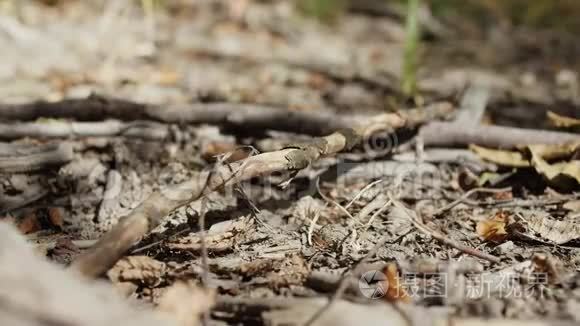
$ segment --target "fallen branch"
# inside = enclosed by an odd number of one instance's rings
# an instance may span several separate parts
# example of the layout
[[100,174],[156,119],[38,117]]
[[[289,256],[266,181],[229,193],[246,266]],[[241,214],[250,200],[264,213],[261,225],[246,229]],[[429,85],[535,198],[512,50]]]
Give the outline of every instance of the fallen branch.
[[142,325],[146,326],[165,325],[178,325],[170,316],[158,314],[151,310],[131,306],[127,301],[120,298],[108,284],[90,282],[69,271],[64,270],[59,266],[49,263],[34,252],[32,247],[20,233],[12,226],[6,223],[0,223],[0,325],[38,326],[75,325],[95,326],[100,325]]
[[[365,115],[342,116],[330,111],[291,111],[286,109],[249,104],[229,103],[197,103],[167,106],[161,105],[150,105],[93,95],[84,99],[69,99],[58,102],[48,102],[42,101],[26,104],[0,104],[0,120],[15,121],[32,121],[41,117],[82,121],[102,121],[112,119],[124,121],[139,121],[150,120],[167,123],[211,124],[240,129],[247,131],[262,131],[268,129],[292,132],[318,136],[326,135],[340,129],[351,128],[367,123],[377,117]],[[452,107],[448,102],[435,103],[424,109],[401,112],[402,116],[408,120],[408,126],[414,127],[416,122],[424,122],[428,118],[442,118],[450,113]],[[121,126],[108,127],[121,132]],[[94,130],[88,133],[104,132]],[[93,130],[97,126],[92,124]],[[87,127],[92,125],[82,125]]]
[[568,142],[576,142],[580,141],[580,135],[571,133],[541,130],[522,129],[518,128],[489,125],[466,126],[453,122],[432,122],[420,128],[419,135],[425,146],[466,146],[470,144],[476,144],[482,146],[498,148],[512,148],[519,145],[532,144],[545,144],[549,145],[562,144]]

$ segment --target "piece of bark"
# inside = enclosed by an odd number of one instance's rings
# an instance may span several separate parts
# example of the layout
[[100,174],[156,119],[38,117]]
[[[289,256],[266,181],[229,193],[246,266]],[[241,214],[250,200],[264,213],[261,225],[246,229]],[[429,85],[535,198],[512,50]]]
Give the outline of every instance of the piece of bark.
[[0,139],[7,140],[12,140],[26,137],[43,138],[99,137],[112,136],[121,136],[146,139],[151,140],[164,140],[169,134],[168,126],[156,122],[146,121],[139,121],[127,123],[115,120],[108,120],[100,122],[79,122],[55,120],[57,121],[38,122],[0,123]]
[[113,289],[103,283],[92,283],[69,270],[64,270],[60,267],[52,264],[35,255],[33,250],[23,237],[11,225],[4,223],[0,223],[0,325],[27,326],[81,325],[86,326],[119,325],[176,325],[169,319],[164,319],[152,312],[130,306],[127,301],[117,296]]
[[97,221],[101,223],[114,214],[115,209],[119,206],[119,196],[122,190],[123,184],[123,179],[121,173],[114,169],[108,170],[106,185],[102,200],[97,214]]
[[470,144],[474,144],[482,146],[498,148],[512,148],[520,145],[539,144],[554,145],[580,141],[580,135],[571,133],[541,130],[524,129],[491,125],[465,126],[452,122],[430,122],[420,128],[419,134],[425,146],[466,146]]
[[1,144],[0,149],[0,173],[30,172],[58,166],[65,164],[73,159],[73,147],[71,143],[66,142],[62,142],[57,144],[37,145],[38,146],[11,144]]

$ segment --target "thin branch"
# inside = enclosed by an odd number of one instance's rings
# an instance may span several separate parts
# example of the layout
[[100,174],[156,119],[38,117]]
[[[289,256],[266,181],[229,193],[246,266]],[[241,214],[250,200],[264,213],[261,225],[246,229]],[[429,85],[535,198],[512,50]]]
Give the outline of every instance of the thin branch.
[[571,133],[542,130],[536,130],[490,125],[468,126],[461,125],[454,122],[432,122],[420,128],[419,135],[425,146],[466,146],[470,144],[475,144],[483,146],[498,148],[512,148],[519,145],[532,144],[543,144],[552,145],[561,144],[569,142],[580,142],[580,135]]
[[476,193],[500,193],[510,191],[511,187],[501,188],[497,189],[493,188],[475,188],[470,190],[463,194],[460,198],[439,209],[433,213],[433,216],[437,216],[442,214],[463,202],[464,202],[471,196]]
[[419,221],[417,217],[415,212],[411,211],[411,212],[399,201],[394,198],[389,194],[390,199],[393,203],[404,215],[403,217],[407,218],[416,228],[425,234],[430,236],[446,245],[456,249],[467,254],[489,261],[493,263],[499,263],[500,259],[499,258],[480,251],[474,248],[469,247],[455,241],[449,238],[438,232],[431,229]]

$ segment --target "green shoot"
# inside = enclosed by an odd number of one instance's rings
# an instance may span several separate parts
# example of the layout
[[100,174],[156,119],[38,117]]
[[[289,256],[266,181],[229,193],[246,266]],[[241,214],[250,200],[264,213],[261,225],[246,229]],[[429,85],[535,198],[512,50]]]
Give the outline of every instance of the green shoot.
[[418,59],[418,48],[420,40],[420,27],[418,19],[420,0],[408,0],[408,8],[406,22],[406,34],[404,54],[404,58],[402,80],[401,88],[406,97],[413,97],[416,92],[416,79]]

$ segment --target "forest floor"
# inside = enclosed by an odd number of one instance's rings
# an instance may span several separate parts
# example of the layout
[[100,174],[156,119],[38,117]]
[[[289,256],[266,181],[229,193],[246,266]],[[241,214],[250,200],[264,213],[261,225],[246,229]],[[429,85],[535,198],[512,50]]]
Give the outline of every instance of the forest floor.
[[[504,326],[516,320],[548,325],[552,321],[580,323],[580,135],[579,43],[570,35],[500,25],[479,29],[465,23],[421,16],[424,33],[417,76],[417,95],[410,101],[400,93],[405,37],[404,16],[391,7],[352,8],[329,24],[303,15],[291,1],[169,1],[147,15],[137,1],[63,1],[53,7],[39,1],[5,2],[0,24],[0,217],[14,225],[40,255],[57,265],[67,266],[153,194],[180,186],[208,171],[226,170],[259,154],[306,147],[296,145],[342,129],[369,125],[386,116],[391,122],[366,130],[362,142],[350,150],[321,152],[307,167],[284,165],[289,170],[214,187],[192,200],[175,200],[170,213],[140,235],[146,235],[106,266],[89,273],[87,260],[72,267],[121,291],[124,304],[150,311],[170,310],[171,318],[178,314],[168,295],[185,283],[196,308],[186,307],[185,316],[204,315],[204,323],[219,325],[303,325],[322,308],[328,308],[311,325],[394,324],[424,323],[425,316],[471,326],[490,318]],[[84,308],[92,289],[74,291],[74,286],[89,286],[86,278],[76,284],[27,266],[5,241],[20,241],[1,228],[0,263],[0,289],[0,321],[19,321],[23,325],[101,325]],[[101,311],[113,324],[130,324],[121,308],[96,300],[92,309]],[[7,290],[40,293],[62,304],[53,306]],[[182,325],[197,325],[197,318],[186,317]],[[549,143],[551,147],[535,147],[535,142]],[[54,268],[35,261],[35,268]]]

